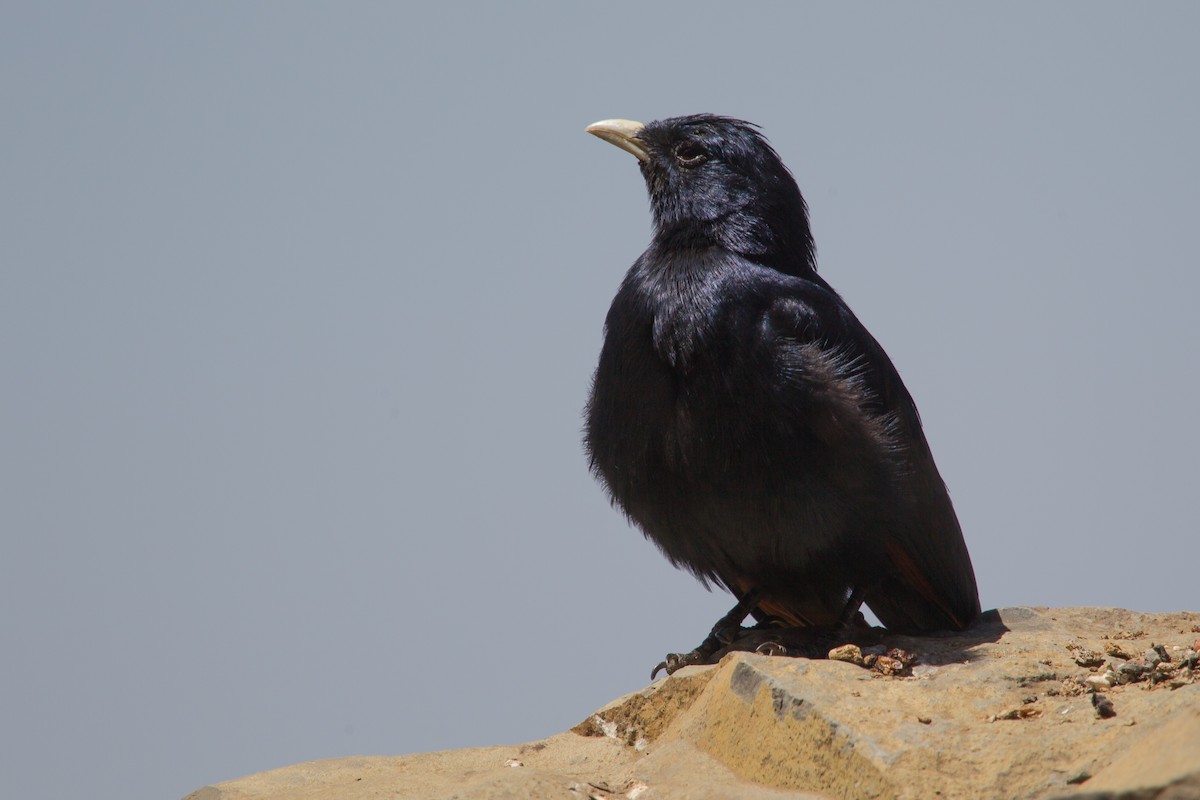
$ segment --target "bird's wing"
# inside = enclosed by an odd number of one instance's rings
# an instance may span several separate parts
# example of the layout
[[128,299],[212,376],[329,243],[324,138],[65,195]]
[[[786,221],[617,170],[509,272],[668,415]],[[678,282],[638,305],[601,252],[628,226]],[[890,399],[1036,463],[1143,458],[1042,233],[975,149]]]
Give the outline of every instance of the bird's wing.
[[917,631],[965,627],[980,609],[972,566],[950,498],[930,452],[914,402],[887,354],[835,293],[824,284],[810,281],[774,298],[759,323],[760,336],[779,377],[774,388],[783,407],[796,416],[836,460],[829,470],[853,497],[869,483],[888,497],[881,519],[864,522],[874,528],[869,533],[881,547],[891,568],[889,577],[868,592],[866,602],[888,628]]
[[815,284],[801,285],[798,290],[774,298],[758,322],[759,338],[774,369],[776,397],[787,410],[801,418],[817,437],[833,447],[845,446],[855,439],[881,453],[895,448],[895,434],[920,425],[914,404],[886,354],[833,291]]

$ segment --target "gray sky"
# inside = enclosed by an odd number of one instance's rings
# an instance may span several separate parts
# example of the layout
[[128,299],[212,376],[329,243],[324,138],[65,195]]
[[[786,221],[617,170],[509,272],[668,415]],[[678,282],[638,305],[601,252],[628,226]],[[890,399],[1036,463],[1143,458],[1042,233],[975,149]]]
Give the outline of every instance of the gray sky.
[[1006,5],[619,4],[472,7],[278,3],[104,4],[25,2],[0,9],[0,536],[0,773],[11,797],[175,798],[207,783],[308,759],[525,741],[561,731],[616,695],[639,688],[665,651],[693,646],[730,603],[672,568],[610,506],[587,472],[578,433],[605,312],[623,272],[649,240],[649,211],[634,159],[582,132],[593,120],[713,111],[758,121],[797,176],[811,207],[822,271],[893,357],[918,403],[973,554],[984,604],[1114,605],[1149,611],[1196,609],[1198,385],[1196,232],[1200,211],[1199,5],[1073,3]]

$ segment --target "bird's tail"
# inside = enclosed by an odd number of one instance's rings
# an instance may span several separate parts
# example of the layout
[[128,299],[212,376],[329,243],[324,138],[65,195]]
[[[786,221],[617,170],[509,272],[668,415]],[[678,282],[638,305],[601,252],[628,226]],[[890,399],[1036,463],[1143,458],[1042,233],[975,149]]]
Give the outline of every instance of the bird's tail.
[[[955,552],[940,552],[923,564],[901,544],[891,540],[885,546],[895,570],[867,595],[865,602],[888,629],[904,633],[925,633],[940,630],[962,630],[981,612],[974,574],[965,545],[947,548]],[[961,545],[961,535],[956,543]],[[955,543],[943,542],[943,546]]]

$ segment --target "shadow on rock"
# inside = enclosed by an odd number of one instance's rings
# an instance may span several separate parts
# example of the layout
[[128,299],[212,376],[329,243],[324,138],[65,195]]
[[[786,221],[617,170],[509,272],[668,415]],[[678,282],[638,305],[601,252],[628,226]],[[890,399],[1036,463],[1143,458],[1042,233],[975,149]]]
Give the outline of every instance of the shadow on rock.
[[996,642],[1010,629],[1007,623],[1036,618],[1038,614],[1030,609],[1015,608],[982,612],[966,630],[942,632],[919,636],[911,636],[892,633],[883,628],[864,625],[849,630],[842,628],[806,628],[763,626],[744,628],[728,646],[714,653],[709,663],[716,663],[729,652],[755,652],[760,654],[815,659],[826,659],[833,649],[855,644],[863,653],[887,653],[897,650],[916,656],[916,663],[935,665],[970,662],[979,657],[974,651],[979,645]]

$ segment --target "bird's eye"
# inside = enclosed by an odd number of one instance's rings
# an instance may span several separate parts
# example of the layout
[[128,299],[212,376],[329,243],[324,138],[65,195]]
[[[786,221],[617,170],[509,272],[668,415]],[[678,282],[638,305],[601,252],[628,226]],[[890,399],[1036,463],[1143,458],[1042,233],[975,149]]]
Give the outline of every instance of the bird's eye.
[[708,159],[708,154],[703,147],[693,142],[683,142],[675,148],[675,156],[680,165],[687,167],[694,167],[702,163]]

